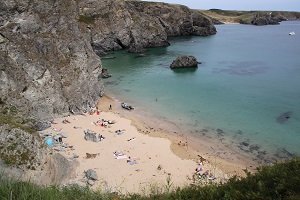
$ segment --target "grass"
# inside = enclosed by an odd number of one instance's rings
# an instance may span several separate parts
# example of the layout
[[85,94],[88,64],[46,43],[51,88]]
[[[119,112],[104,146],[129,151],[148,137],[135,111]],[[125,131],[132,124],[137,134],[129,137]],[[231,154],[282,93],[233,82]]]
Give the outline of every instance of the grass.
[[[215,9],[212,9],[208,10],[200,10],[202,11],[199,11],[205,15],[218,20],[222,22],[236,23],[249,24],[250,24],[252,20],[256,14],[262,14],[271,12],[269,11],[245,11],[225,10]],[[276,11],[274,11],[272,15],[277,16],[281,16],[281,15],[291,19],[295,18],[298,19],[300,18],[300,12],[277,11]]]
[[48,187],[38,186],[28,182],[14,181],[6,179],[2,176],[0,176],[0,199],[7,200],[13,199],[32,200],[54,200],[58,199],[63,200],[79,200],[124,199],[136,200],[141,199],[147,200],[154,199],[159,200],[170,199],[186,199],[225,200],[246,200],[250,199],[273,200],[279,199],[295,200],[300,198],[300,159],[295,159],[284,163],[279,163],[272,166],[266,166],[259,169],[257,173],[253,174],[248,173],[247,177],[239,179],[240,178],[235,177],[229,180],[226,184],[216,185],[212,184],[201,187],[196,185],[192,185],[188,187],[167,192],[160,194],[155,193],[149,196],[143,196],[135,194],[124,196],[111,193],[106,193],[99,191],[93,191],[87,187],[72,186],[60,188],[56,186]]
[[10,128],[18,128],[32,134],[37,132],[33,129],[33,128],[27,125],[26,126],[26,121],[16,116],[10,114],[6,114],[0,113],[0,125],[6,124],[10,126]]
[[95,22],[95,18],[92,16],[80,15],[78,21],[81,22],[88,24],[94,24]]

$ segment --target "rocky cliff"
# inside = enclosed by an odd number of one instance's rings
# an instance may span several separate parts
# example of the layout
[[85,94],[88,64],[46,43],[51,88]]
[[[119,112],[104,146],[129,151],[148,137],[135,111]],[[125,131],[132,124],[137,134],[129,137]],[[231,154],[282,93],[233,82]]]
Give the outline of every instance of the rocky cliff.
[[227,23],[233,23],[248,24],[260,26],[265,25],[271,25],[278,24],[282,21],[291,20],[299,20],[300,18],[300,12],[278,11],[243,11],[227,10],[215,9],[211,9],[209,10],[202,10],[198,12],[200,12],[211,19],[214,23],[214,24]]
[[99,54],[108,51],[122,49],[129,49],[133,51],[139,51],[144,48],[170,45],[167,40],[168,36],[193,35],[199,35],[203,36],[215,34],[216,30],[210,20],[184,6],[150,2],[115,0],[71,0],[67,1],[61,0],[0,0],[0,83],[1,107],[16,107],[19,113],[27,114],[36,120],[50,119],[52,115],[64,113],[71,111],[75,112],[87,109],[95,104],[103,90],[100,78],[101,72],[101,62],[95,52]]
[[2,40],[0,47],[0,94],[2,106],[14,106],[21,114],[27,114],[34,119],[38,120],[51,118],[52,114],[59,114],[68,112],[71,110],[78,111],[94,105],[102,90],[102,85],[99,80],[99,76],[101,72],[101,64],[100,60],[91,47],[89,39],[80,30],[78,21],[77,2],[72,0],[68,1],[60,0],[53,1],[49,0],[26,0],[6,1],[0,0],[0,33]]
[[141,1],[105,0],[101,1],[95,0],[82,0],[79,4],[80,21],[82,31],[89,34],[93,48],[100,55],[107,51],[122,49],[128,49],[131,51],[140,51],[144,48],[151,47],[165,46],[169,45],[167,40],[169,36],[196,35],[205,36],[215,34],[216,30],[211,21],[211,20],[197,12],[191,10],[185,6],[179,5],[174,5],[163,3],[145,2]]

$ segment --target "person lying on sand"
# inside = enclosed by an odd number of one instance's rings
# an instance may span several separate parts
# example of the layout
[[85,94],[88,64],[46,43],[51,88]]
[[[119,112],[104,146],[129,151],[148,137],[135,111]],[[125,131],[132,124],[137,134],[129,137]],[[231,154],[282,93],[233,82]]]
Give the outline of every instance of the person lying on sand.
[[196,173],[200,174],[203,170],[203,165],[201,161],[198,166],[195,171],[196,171]]
[[133,159],[129,156],[127,160],[127,162],[130,166],[131,165],[137,164],[137,161],[134,159]]
[[124,133],[124,130],[117,130],[114,132],[118,135],[120,135]]
[[65,119],[61,122],[65,124],[71,123],[69,120]]
[[115,157],[115,159],[126,159],[127,158],[127,154],[126,156],[125,154],[121,152],[116,151],[113,153]]
[[136,139],[135,137],[131,138],[126,141],[132,141]]

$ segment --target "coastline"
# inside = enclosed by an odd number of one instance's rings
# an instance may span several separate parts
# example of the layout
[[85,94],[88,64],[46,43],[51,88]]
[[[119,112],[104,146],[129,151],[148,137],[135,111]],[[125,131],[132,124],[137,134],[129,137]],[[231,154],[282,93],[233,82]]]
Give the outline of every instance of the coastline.
[[[131,194],[135,193],[144,194],[151,194],[153,189],[159,193],[166,191],[166,186],[170,190],[194,184],[200,180],[201,184],[205,184],[210,182],[219,183],[225,183],[231,177],[235,175],[240,176],[245,176],[244,170],[247,166],[237,156],[234,161],[223,159],[211,149],[216,149],[219,145],[210,141],[199,140],[185,134],[181,134],[182,130],[174,124],[168,122],[145,117],[138,110],[128,111],[122,108],[119,101],[107,96],[103,96],[98,103],[97,108],[100,112],[91,114],[87,113],[82,115],[73,115],[55,119],[51,127],[40,134],[45,135],[63,135],[63,140],[52,147],[52,152],[57,152],[66,158],[71,161],[76,161],[78,164],[73,174],[64,184],[78,184],[83,186],[87,185],[96,190],[100,189],[109,192],[116,192],[122,194]],[[88,130],[101,135],[105,138],[97,142],[90,141],[85,139],[85,132]],[[90,181],[87,177],[86,173],[89,170],[93,170],[97,173],[98,179]],[[201,173],[207,173],[204,178],[195,179],[195,171],[201,164]],[[114,123],[107,126],[108,127],[97,124],[100,119],[112,120]],[[223,149],[223,152],[233,158],[235,154]],[[121,157],[116,156],[115,152],[123,153]],[[116,130],[122,130],[123,134],[116,134]],[[132,165],[130,164],[132,159],[134,161]]]
[[245,176],[244,170],[246,169],[251,172],[255,172],[257,167],[261,165],[255,161],[255,157],[230,146],[215,136],[217,138],[211,137],[200,137],[194,134],[190,133],[186,130],[176,125],[175,123],[168,121],[168,119],[158,119],[152,116],[148,113],[142,112],[138,110],[130,111],[125,110],[120,106],[121,102],[115,98],[113,94],[109,94],[103,96],[99,101],[98,106],[99,110],[108,111],[109,105],[113,105],[113,111],[121,116],[131,120],[132,123],[140,133],[148,135],[152,137],[165,138],[171,141],[171,148],[172,152],[181,158],[198,161],[199,160],[205,160],[208,165],[210,165],[210,168],[215,168],[230,177],[235,175],[240,176]]
[[[122,194],[131,194],[136,193],[149,195],[154,190],[159,193],[166,192],[166,186],[170,190],[196,183],[205,184],[210,182],[217,183],[225,183],[230,177],[235,176],[245,177],[245,169],[253,173],[258,165],[248,156],[238,152],[214,138],[196,137],[186,132],[175,124],[164,119],[157,119],[149,116],[138,109],[131,111],[126,110],[121,107],[121,102],[111,96],[104,95],[98,102],[96,109],[99,113],[76,115],[69,116],[55,119],[51,128],[46,130],[41,133],[43,135],[64,135],[63,140],[52,148],[52,152],[57,152],[66,158],[71,161],[76,161],[78,165],[74,173],[64,184],[78,184],[82,186],[87,185],[96,190],[100,189],[109,192],[116,192]],[[84,133],[89,130],[99,135],[103,135],[104,139],[96,142],[87,140]],[[94,170],[98,177],[96,180],[91,180],[86,176],[87,170]],[[115,121],[106,127],[97,123],[103,119]],[[196,170],[201,165],[201,173],[208,173],[203,177],[197,178],[199,174],[195,177]],[[115,155],[115,152],[122,153],[121,157]],[[118,129],[122,131],[122,134],[117,134]]]

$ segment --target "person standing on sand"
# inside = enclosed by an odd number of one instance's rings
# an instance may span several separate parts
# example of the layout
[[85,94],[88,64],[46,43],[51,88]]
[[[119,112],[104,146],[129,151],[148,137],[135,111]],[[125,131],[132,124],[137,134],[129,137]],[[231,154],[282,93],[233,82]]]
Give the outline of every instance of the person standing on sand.
[[112,110],[112,105],[110,103],[109,110]]

